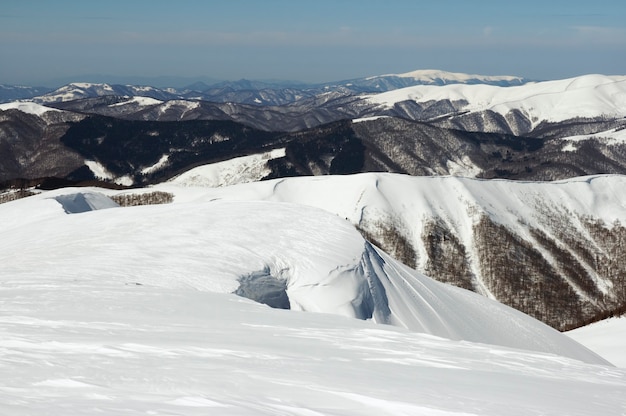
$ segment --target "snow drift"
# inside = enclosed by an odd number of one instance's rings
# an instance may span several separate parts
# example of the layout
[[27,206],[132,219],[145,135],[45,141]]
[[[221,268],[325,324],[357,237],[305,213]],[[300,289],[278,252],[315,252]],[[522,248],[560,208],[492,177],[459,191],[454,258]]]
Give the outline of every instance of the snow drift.
[[[291,309],[304,311],[329,313],[404,327],[411,330],[449,338],[552,353],[599,364],[605,361],[558,332],[519,312],[467,291],[438,283],[404,266],[364,240],[347,220],[318,209],[288,203],[215,201],[101,210],[76,215],[64,215],[61,210],[69,213],[67,202],[46,219],[3,230],[2,253],[18,251],[23,254],[2,260],[6,274],[14,280],[35,274],[40,279],[64,275],[66,279],[107,280],[172,288],[184,287],[213,292],[230,293],[237,291],[242,277],[258,273],[284,282]],[[39,196],[1,206],[0,211],[10,225],[14,217],[49,210],[49,199]],[[107,207],[100,198],[84,192],[78,195],[74,191],[60,190],[53,201],[101,201],[90,205],[95,208]]]

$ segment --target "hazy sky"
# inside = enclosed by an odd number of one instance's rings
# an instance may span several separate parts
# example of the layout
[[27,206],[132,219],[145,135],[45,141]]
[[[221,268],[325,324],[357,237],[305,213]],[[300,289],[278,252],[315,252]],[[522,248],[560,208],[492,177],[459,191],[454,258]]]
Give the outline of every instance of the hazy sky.
[[0,0],[0,83],[49,85],[62,79],[89,81],[87,74],[101,74],[132,78],[165,76],[224,79],[285,79],[309,82],[329,81],[423,69],[434,69],[491,75],[517,75],[537,79],[557,79],[588,73],[626,74],[626,1],[580,0],[505,1],[475,0],[371,0],[105,0]]

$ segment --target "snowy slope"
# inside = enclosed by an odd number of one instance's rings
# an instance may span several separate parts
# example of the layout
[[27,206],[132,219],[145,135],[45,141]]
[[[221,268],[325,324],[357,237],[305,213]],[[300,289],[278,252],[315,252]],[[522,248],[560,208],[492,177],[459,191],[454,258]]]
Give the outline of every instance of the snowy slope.
[[439,70],[430,70],[417,70],[405,73],[397,74],[390,74],[367,78],[372,79],[387,77],[391,77],[408,78],[424,84],[433,84],[440,85],[456,83],[476,84],[477,83],[491,84],[500,83],[525,83],[523,78],[512,76],[489,76],[451,72]]
[[112,104],[108,107],[113,107],[130,105],[141,106],[149,106],[161,104],[164,102],[150,97],[136,96],[131,96],[133,97],[128,97],[128,99],[115,104]]
[[[354,224],[362,224],[390,217],[411,225],[411,228],[419,230],[423,222],[434,217],[445,219],[458,236],[469,236],[474,217],[486,212],[491,218],[513,230],[524,233],[526,222],[539,219],[541,207],[554,207],[571,214],[588,215],[610,224],[618,220],[626,223],[626,193],[622,192],[626,187],[626,175],[598,175],[551,182],[529,182],[502,180],[485,180],[450,176],[438,177],[417,177],[387,173],[365,173],[353,175],[289,178],[245,184],[221,189],[207,189],[205,194],[193,193],[188,197],[219,198],[233,200],[260,200],[293,202],[321,208],[347,219]],[[165,184],[156,186],[161,189],[176,190]],[[176,191],[181,193],[181,198],[185,198],[183,191]]]
[[460,84],[437,86],[421,85],[368,96],[366,100],[372,103],[389,108],[400,102],[409,101],[424,103],[447,100],[456,103],[456,112],[480,112],[489,110],[505,116],[515,110],[519,111],[531,121],[534,127],[543,122],[557,122],[579,118],[594,118],[604,116],[613,118],[626,116],[626,76],[585,75],[580,77],[561,80],[532,83],[511,87],[502,87],[490,85],[472,85]]
[[31,102],[15,101],[17,102],[13,102],[2,104],[0,104],[0,111],[6,111],[11,109],[15,109],[21,111],[25,113],[32,114],[40,116],[49,111],[60,112],[61,110],[56,109]]
[[[626,268],[619,241],[623,241],[626,221],[626,177],[618,175],[601,175],[551,182],[492,181],[455,177],[420,177],[383,173],[368,173],[359,175],[292,178],[207,190],[206,199],[287,201],[321,208],[348,220],[366,232],[370,238],[386,250],[421,272],[472,290],[520,309],[558,328],[570,327],[624,302],[619,277]],[[548,298],[544,294],[547,283],[555,293]],[[494,238],[499,238],[506,247],[494,246]],[[495,268],[488,259],[501,259]],[[178,198],[187,198],[184,193],[178,192]],[[169,189],[166,184],[159,189]]]
[[186,186],[218,187],[250,182],[259,181],[271,173],[271,169],[267,166],[267,161],[285,156],[285,148],[263,153],[240,157],[231,159],[227,161],[210,164],[194,168],[170,180],[171,183]]
[[70,279],[66,276],[40,278],[2,279],[0,358],[3,376],[0,380],[0,414],[13,416],[32,415],[88,415],[133,416],[141,414],[172,415],[295,415],[318,416],[361,415],[382,416],[415,415],[435,416],[468,415],[600,415],[618,416],[623,414],[626,394],[626,370],[587,364],[556,356],[450,340],[336,316],[271,309],[239,297],[183,288],[175,289],[132,284],[132,269],[127,284],[113,279]]
[[[0,414],[129,415],[143,414],[226,415],[540,415],[622,415],[626,393],[626,371],[564,357],[568,354],[595,363],[602,362],[570,339],[518,313],[469,292],[439,284],[404,267],[365,242],[345,220],[320,210],[290,203],[205,201],[212,198],[205,189],[179,188],[174,204],[118,209],[102,194],[90,189],[59,190],[0,205],[0,262],[3,266],[0,275],[0,368]],[[236,278],[262,270],[288,281],[288,292],[295,308],[331,313],[306,313],[273,309],[229,293],[238,285]],[[412,320],[429,332],[464,335],[458,341],[374,323],[382,316],[405,322]],[[373,320],[353,320],[368,291],[376,299]],[[472,333],[493,341],[511,340],[534,351],[466,341]],[[384,293],[389,309],[381,308]],[[552,349],[557,355],[535,350]]]
[[112,86],[108,84],[101,84],[76,82],[68,84],[42,96],[33,98],[35,101],[43,103],[50,103],[76,100],[92,96],[111,95],[115,95],[116,92]]
[[121,85],[116,84],[98,83],[74,82],[61,87],[56,90],[34,98],[33,101],[40,103],[53,103],[77,100],[93,97],[108,96],[139,96],[141,101],[145,105],[149,105],[148,99],[164,100],[176,98],[178,95],[169,91],[147,86]]
[[576,151],[582,143],[593,140],[610,146],[613,145],[621,145],[626,143],[626,128],[622,127],[592,134],[572,136],[563,138],[561,140],[567,143],[563,148],[564,151]]
[[[285,282],[291,309],[329,313],[355,318],[369,319],[443,337],[553,353],[592,362],[603,362],[599,358],[556,331],[516,311],[473,293],[436,282],[402,265],[363,240],[359,233],[344,219],[317,209],[293,204],[261,202],[181,202],[170,205],[107,209],[84,213],[86,206],[110,208],[102,199],[70,190],[61,190],[0,206],[0,213],[6,222],[3,226],[0,253],[21,252],[19,258],[10,254],[0,259],[6,276],[12,281],[25,279],[100,280],[175,288],[192,288],[203,291],[231,293],[238,289],[240,278],[264,275]],[[195,195],[205,200],[205,192],[196,190]],[[185,188],[187,196],[193,191]],[[71,215],[67,212],[84,212]]]
[[626,317],[623,316],[619,318],[613,318],[594,323],[590,325],[567,332],[570,337],[606,358],[612,363],[622,368],[626,368]]

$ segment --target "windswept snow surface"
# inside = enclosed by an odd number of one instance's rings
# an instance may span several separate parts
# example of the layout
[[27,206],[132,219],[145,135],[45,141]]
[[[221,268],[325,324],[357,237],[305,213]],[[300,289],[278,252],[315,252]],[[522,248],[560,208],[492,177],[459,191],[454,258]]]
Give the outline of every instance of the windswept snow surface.
[[567,332],[570,337],[606,358],[613,364],[626,369],[626,315],[619,318],[613,318],[594,323],[590,325]]
[[[24,272],[23,264],[31,265],[29,273],[54,276],[84,276],[84,270],[90,270],[88,278],[126,281],[169,288],[191,287],[198,290],[231,293],[238,289],[240,277],[262,272],[286,282],[291,309],[329,313],[404,327],[411,330],[449,338],[552,353],[597,363],[605,361],[551,328],[517,311],[473,293],[436,282],[402,265],[363,240],[359,233],[344,219],[318,209],[289,203],[212,201],[98,211],[79,215],[56,215],[48,221],[39,221],[3,231],[6,253],[19,246],[20,257],[2,262],[8,274]],[[1,207],[0,213],[8,224],[19,223],[29,210],[45,212],[52,203],[61,203],[57,212],[84,212],[86,209],[73,209],[72,201],[102,200],[73,190],[67,196],[63,191],[54,192],[20,201]],[[209,189],[194,191],[203,200],[214,199]],[[96,207],[105,207],[99,201]]]
[[410,100],[420,103],[445,100],[462,103],[459,110],[472,112],[489,110],[505,115],[514,110],[519,110],[536,125],[543,121],[556,122],[578,118],[591,118],[603,116],[612,117],[626,117],[626,76],[585,75],[575,78],[526,84],[512,87],[503,87],[488,85],[475,85],[457,84],[441,86],[420,85],[368,96],[366,100],[387,107],[392,107],[397,103]]
[[[93,196],[94,190],[59,190],[0,205],[0,256],[1,270],[0,337],[0,414],[128,415],[145,414],[225,415],[280,414],[307,415],[592,415],[622,415],[625,409],[626,371],[603,365],[601,360],[563,335],[519,313],[475,294],[437,283],[406,268],[365,242],[346,220],[314,208],[289,203],[208,201],[207,190],[183,188],[183,197],[168,205],[107,209],[103,195]],[[294,308],[331,314],[276,310],[231,294],[239,277],[261,270],[286,281]],[[427,331],[461,335],[461,342],[376,323],[386,319],[390,323],[415,322]],[[59,201],[77,197],[98,202],[80,213],[70,214]],[[370,312],[374,319],[367,321],[351,319]],[[484,338],[482,343],[467,342],[473,336]],[[495,345],[512,341],[516,349]],[[535,351],[542,348],[552,350],[555,354]]]

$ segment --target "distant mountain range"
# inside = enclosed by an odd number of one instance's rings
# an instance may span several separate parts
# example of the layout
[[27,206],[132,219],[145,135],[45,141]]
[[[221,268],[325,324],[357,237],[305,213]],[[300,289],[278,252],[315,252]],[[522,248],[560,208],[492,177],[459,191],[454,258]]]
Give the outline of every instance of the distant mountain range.
[[[126,184],[141,184],[159,182],[198,164],[216,162],[281,147],[288,149],[284,157],[273,162],[270,177],[301,175],[385,171],[422,175],[459,175],[489,178],[549,180],[589,174],[626,172],[624,135],[626,131],[626,78],[591,75],[570,79],[504,87],[480,84],[417,85],[381,93],[349,93],[335,90],[280,106],[223,103],[164,97],[170,92],[149,87],[113,86],[106,84],[73,84],[29,102],[20,101],[1,104],[0,144],[3,150],[0,162],[0,180],[54,176],[83,179],[94,175],[84,161],[99,163],[112,179],[123,177]],[[478,77],[457,75],[435,78],[431,75],[427,80],[442,79],[474,82]],[[414,76],[392,76],[392,79],[418,79]],[[168,162],[146,171],[165,157]]]
[[43,87],[20,86],[0,84],[0,103],[15,101],[16,100],[31,99],[35,97],[44,95],[53,91],[55,89]]
[[346,95],[370,92],[382,92],[417,85],[442,85],[459,83],[507,86],[524,84],[528,81],[519,77],[470,75],[432,70],[423,70],[400,74],[391,74],[319,84],[308,84],[297,82],[273,81],[253,81],[249,80],[229,81],[212,84],[197,82],[182,88],[159,88],[144,86],[98,83],[70,83],[55,90],[43,88],[20,87],[0,85],[0,103],[21,99],[30,99],[39,103],[52,103],[111,95],[124,96],[144,96],[162,100],[183,99],[190,99],[220,102],[233,102],[243,104],[281,105],[333,91],[338,91]]

